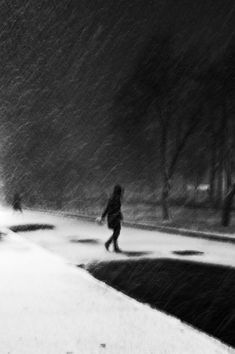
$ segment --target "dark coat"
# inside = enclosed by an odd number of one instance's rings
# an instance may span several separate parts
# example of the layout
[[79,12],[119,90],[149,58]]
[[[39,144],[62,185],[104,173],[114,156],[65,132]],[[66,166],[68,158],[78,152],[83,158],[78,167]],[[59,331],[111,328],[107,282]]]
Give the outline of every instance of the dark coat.
[[121,201],[120,196],[116,195],[117,196],[112,196],[109,200],[107,205],[102,215],[102,218],[105,218],[107,214],[108,226],[109,228],[113,229],[120,225],[121,221],[123,218],[121,211]]

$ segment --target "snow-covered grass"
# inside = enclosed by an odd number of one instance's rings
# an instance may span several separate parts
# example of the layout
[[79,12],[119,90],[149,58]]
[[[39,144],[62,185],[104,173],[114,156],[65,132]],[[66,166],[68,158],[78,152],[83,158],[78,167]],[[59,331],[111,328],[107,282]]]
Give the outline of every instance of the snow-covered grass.
[[139,259],[141,260],[103,262],[90,264],[86,267],[94,276],[117,289],[142,302],[147,303],[156,308],[171,314],[235,347],[235,339],[234,335],[235,321],[235,268],[183,261],[164,259]]
[[[235,212],[231,212],[231,223],[229,227],[225,227],[221,226],[221,210],[216,209],[181,206],[172,205],[170,208],[171,220],[167,224],[169,226],[189,229],[191,230],[208,231],[220,233],[235,233]],[[158,204],[136,201],[135,203],[123,201],[123,208],[124,220],[134,222],[155,225],[167,225],[162,222],[162,213],[161,206]],[[70,211],[75,214],[78,213],[86,215],[95,216],[100,215],[103,207],[98,205],[97,201],[88,201],[86,205],[77,209],[64,206],[64,211]]]

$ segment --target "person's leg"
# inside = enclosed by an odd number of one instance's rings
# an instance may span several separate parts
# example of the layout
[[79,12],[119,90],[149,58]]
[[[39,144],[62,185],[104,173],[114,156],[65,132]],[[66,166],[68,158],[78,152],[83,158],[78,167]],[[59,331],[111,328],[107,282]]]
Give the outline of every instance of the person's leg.
[[121,226],[120,222],[115,226],[114,231],[112,238],[113,239],[114,249],[115,252],[119,252],[121,251],[118,245],[118,238],[120,234]]
[[105,247],[108,252],[109,248],[109,247],[113,240],[114,231],[113,233],[109,239],[105,242]]

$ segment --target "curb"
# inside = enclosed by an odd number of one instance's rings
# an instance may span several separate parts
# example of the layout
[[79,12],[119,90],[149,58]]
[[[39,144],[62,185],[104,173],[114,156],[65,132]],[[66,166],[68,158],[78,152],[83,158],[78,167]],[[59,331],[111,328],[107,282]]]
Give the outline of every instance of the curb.
[[[160,225],[154,225],[142,223],[138,223],[126,221],[127,222],[123,222],[123,226],[127,227],[146,230],[152,231],[156,231],[184,236],[199,238],[210,240],[235,244],[235,234],[234,236],[226,234],[225,235],[217,233],[205,232],[186,229]],[[86,220],[91,222],[95,222],[96,216],[63,211],[47,210],[43,210],[39,209],[34,211],[36,211],[44,213],[48,212],[55,215],[59,215]],[[32,211],[32,209],[27,209]]]

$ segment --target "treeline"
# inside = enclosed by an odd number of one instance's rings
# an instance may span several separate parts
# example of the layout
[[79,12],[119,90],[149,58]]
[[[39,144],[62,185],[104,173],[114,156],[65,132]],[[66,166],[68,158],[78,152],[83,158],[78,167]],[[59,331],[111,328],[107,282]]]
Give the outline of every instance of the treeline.
[[[140,0],[135,6],[123,0],[114,1],[104,0],[102,5],[87,1],[72,1],[62,0],[58,2],[47,0],[42,3],[30,0],[23,4],[20,0],[0,3],[0,18],[4,24],[0,30],[0,94],[1,178],[3,192],[9,204],[16,192],[21,192],[25,205],[77,209],[87,204],[92,205],[96,199],[101,205],[116,182],[126,187],[126,200],[140,202],[163,203],[164,217],[168,217],[168,203],[184,204],[188,193],[186,188],[203,183],[210,185],[210,205],[220,206],[224,195],[231,183],[234,169],[233,76],[232,59],[234,55],[232,9],[234,5],[231,0],[219,1],[202,0],[177,3],[173,0],[164,2]],[[191,203],[196,203],[193,196]]]
[[[117,115],[115,128],[122,137],[124,145],[129,145],[129,152],[132,148],[137,155],[148,154],[148,146],[141,144],[141,140],[149,141],[149,146],[156,151],[156,162],[158,166],[158,172],[156,176],[156,184],[160,184],[157,175],[161,174],[161,197],[163,212],[163,219],[169,219],[169,200],[175,175],[181,175],[186,185],[192,183],[197,186],[203,183],[208,185],[208,196],[211,206],[220,206],[223,202],[225,196],[231,187],[234,173],[234,151],[235,135],[234,106],[234,69],[234,58],[235,50],[233,38],[222,50],[215,53],[208,50],[206,55],[199,52],[198,48],[190,47],[184,50],[180,50],[176,39],[172,36],[159,37],[155,35],[147,44],[140,54],[133,73],[126,81],[119,91],[114,103]],[[138,158],[135,162],[139,164]]]

